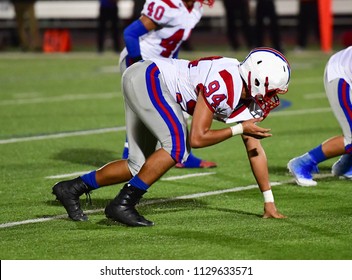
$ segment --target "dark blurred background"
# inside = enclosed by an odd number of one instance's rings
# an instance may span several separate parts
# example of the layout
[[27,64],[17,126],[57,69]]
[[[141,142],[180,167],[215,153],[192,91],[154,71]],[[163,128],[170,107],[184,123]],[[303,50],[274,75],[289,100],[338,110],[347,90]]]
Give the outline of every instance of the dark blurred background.
[[[36,17],[39,35],[39,46],[35,51],[42,51],[44,34],[47,30],[59,29],[68,31],[70,39],[70,51],[97,51],[97,32],[99,9],[99,0],[72,0],[68,1],[40,0],[34,2],[35,17]],[[258,20],[256,16],[258,2],[267,0],[248,0],[249,12],[246,16],[252,30],[245,32],[241,18],[243,11],[238,7],[229,15],[224,5],[225,0],[216,0],[213,8],[205,7],[205,12],[201,21],[194,30],[188,44],[184,45],[185,50],[207,50],[215,47],[231,50],[250,48],[246,41],[249,32],[253,40],[252,45],[255,46],[258,36],[256,26]],[[318,0],[275,0],[274,2],[278,25],[278,29],[276,32],[280,34],[280,43],[284,50],[295,50],[299,51],[312,48],[319,48],[319,19],[314,16],[314,2]],[[339,46],[352,45],[352,0],[332,0],[333,22],[333,44]],[[21,49],[15,16],[14,1],[6,0],[0,0],[0,52],[24,50],[24,48]],[[140,10],[143,5],[144,0],[118,0],[118,31],[121,49],[124,45],[121,36],[123,30],[134,18],[139,16]],[[263,45],[272,46],[270,19],[262,15],[264,27],[260,33],[263,38]],[[108,32],[105,37],[105,50],[112,50],[113,40]],[[307,10],[305,15],[300,12],[300,5],[304,2],[310,2],[311,10]],[[242,2],[238,0],[230,0],[230,9],[232,4]],[[306,43],[302,43],[299,36],[306,36]],[[228,30],[230,23],[233,30]],[[237,43],[230,42],[237,39]],[[19,2],[31,2],[23,0]],[[305,35],[299,35],[302,31]]]

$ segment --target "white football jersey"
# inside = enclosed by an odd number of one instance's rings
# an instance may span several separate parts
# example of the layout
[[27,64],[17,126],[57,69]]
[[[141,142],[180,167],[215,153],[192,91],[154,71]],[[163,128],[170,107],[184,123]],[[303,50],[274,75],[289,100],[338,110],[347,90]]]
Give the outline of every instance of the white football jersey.
[[331,56],[327,65],[327,77],[329,82],[332,80],[339,78],[342,78],[351,85],[352,85],[352,46],[349,47],[338,52]]
[[[143,59],[158,57],[172,58],[182,44],[182,42],[188,39],[193,29],[200,20],[203,12],[203,8],[200,2],[195,2],[193,8],[189,11],[181,0],[146,0],[141,14],[148,17],[160,27],[155,30],[153,30],[140,37],[140,43],[141,55]],[[123,58],[127,55],[127,51],[125,47],[121,54]]]
[[208,106],[214,114],[214,119],[225,122],[231,115],[239,102],[241,95],[243,83],[238,70],[239,61],[231,58],[217,57],[210,57],[192,61],[177,59],[171,59],[167,60],[159,59],[153,59],[162,74],[162,77],[175,101],[180,104],[181,108],[190,115],[193,115],[194,110],[197,100],[197,91],[202,88]]
[[200,20],[203,12],[202,4],[199,2],[195,2],[193,8],[189,11],[181,0],[147,0],[142,10],[142,14],[148,17],[157,24],[160,28],[152,31],[140,38],[141,53],[144,60],[153,57],[173,57],[173,55],[178,49],[183,41],[187,40],[190,35],[192,30]]

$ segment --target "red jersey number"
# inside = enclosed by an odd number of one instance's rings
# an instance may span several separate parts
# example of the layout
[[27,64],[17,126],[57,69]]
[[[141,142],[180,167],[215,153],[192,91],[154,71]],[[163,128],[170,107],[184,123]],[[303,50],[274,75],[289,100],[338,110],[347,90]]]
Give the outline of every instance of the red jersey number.
[[[160,46],[162,46],[164,50],[159,54],[163,57],[170,57],[173,51],[175,50],[179,43],[182,39],[184,35],[184,29],[180,29],[168,38],[162,39]],[[162,6],[156,6],[155,2],[151,2],[148,6],[147,9],[148,11],[147,16],[156,20],[156,21],[160,21],[164,14],[165,10],[166,9]]]
[[148,12],[148,17],[151,17],[155,19],[156,20],[160,20],[162,18],[165,11],[165,8],[162,6],[157,6],[155,9],[155,2],[151,2],[148,6],[147,8]]
[[171,36],[162,40],[160,44],[164,49],[161,53],[161,56],[166,57],[170,57],[172,52],[174,51],[179,43],[182,39],[184,34],[184,29],[180,29]]
[[214,80],[208,84],[208,87],[204,87],[204,95],[206,98],[211,97],[211,100],[214,102],[210,104],[213,108],[217,108],[220,104],[222,101],[226,99],[226,95],[224,94],[214,94],[220,89],[220,85],[218,81]]

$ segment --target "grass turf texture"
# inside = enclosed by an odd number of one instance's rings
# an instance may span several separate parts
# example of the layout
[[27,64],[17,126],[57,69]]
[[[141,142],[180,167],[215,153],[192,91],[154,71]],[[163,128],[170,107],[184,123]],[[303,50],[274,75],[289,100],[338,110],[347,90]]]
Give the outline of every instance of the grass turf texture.
[[[51,220],[0,228],[0,258],[9,260],[30,259],[36,260],[45,259],[140,259],[144,260],[161,259],[180,260],[184,259],[303,260],[332,260],[352,258],[352,233],[351,182],[330,177],[318,180],[318,187],[307,188],[295,186],[286,168],[287,162],[293,157],[305,152],[333,135],[340,134],[340,130],[325,98],[323,84],[323,72],[328,55],[313,51],[299,54],[287,53],[292,67],[292,77],[289,92],[281,98],[292,103],[290,107],[274,112],[260,125],[272,128],[273,137],[263,140],[269,163],[271,181],[281,184],[272,188],[278,209],[289,218],[281,220],[260,219],[263,209],[263,199],[258,188],[186,199],[167,200],[176,197],[255,184],[241,140],[237,137],[215,146],[194,151],[199,157],[218,162],[218,168],[209,170],[188,170],[172,169],[163,178],[197,173],[216,172],[211,175],[171,181],[162,180],[156,183],[144,197],[143,202],[138,208],[141,213],[157,224],[151,228],[130,228],[107,220],[103,213],[104,206],[116,195],[122,185],[106,187],[92,193],[93,206],[83,206],[92,211],[86,224],[67,220],[64,209],[51,195],[51,187],[58,179],[47,178],[48,176],[93,170],[110,161],[121,157],[125,134],[123,130],[124,122],[123,99],[120,88],[120,76],[117,70],[118,56],[111,54],[100,56],[93,53],[60,55],[42,55],[2,54],[0,58],[0,178],[1,182],[0,225],[45,217],[55,217]],[[42,136],[120,127],[120,131],[54,138],[6,143],[12,139],[23,139],[27,137]],[[181,57],[193,58],[220,54],[215,52],[181,53]],[[321,174],[329,175],[333,159],[320,164]],[[220,52],[226,56],[235,56],[241,61],[247,53]],[[223,127],[224,124],[214,123],[214,127]]]

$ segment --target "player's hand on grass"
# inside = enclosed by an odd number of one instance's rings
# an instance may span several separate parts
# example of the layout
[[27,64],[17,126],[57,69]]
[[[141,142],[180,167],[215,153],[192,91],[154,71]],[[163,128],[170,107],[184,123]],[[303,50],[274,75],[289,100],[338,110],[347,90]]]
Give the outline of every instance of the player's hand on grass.
[[254,137],[258,139],[264,138],[272,136],[273,135],[268,132],[272,129],[263,128],[258,126],[257,127],[257,123],[262,121],[264,119],[262,118],[255,118],[257,119],[252,119],[242,122],[243,130],[243,134],[245,135]]
[[282,218],[286,218],[286,216],[277,211],[276,207],[274,202],[266,202],[268,203],[264,203],[264,211],[263,218],[275,218],[279,219]]

